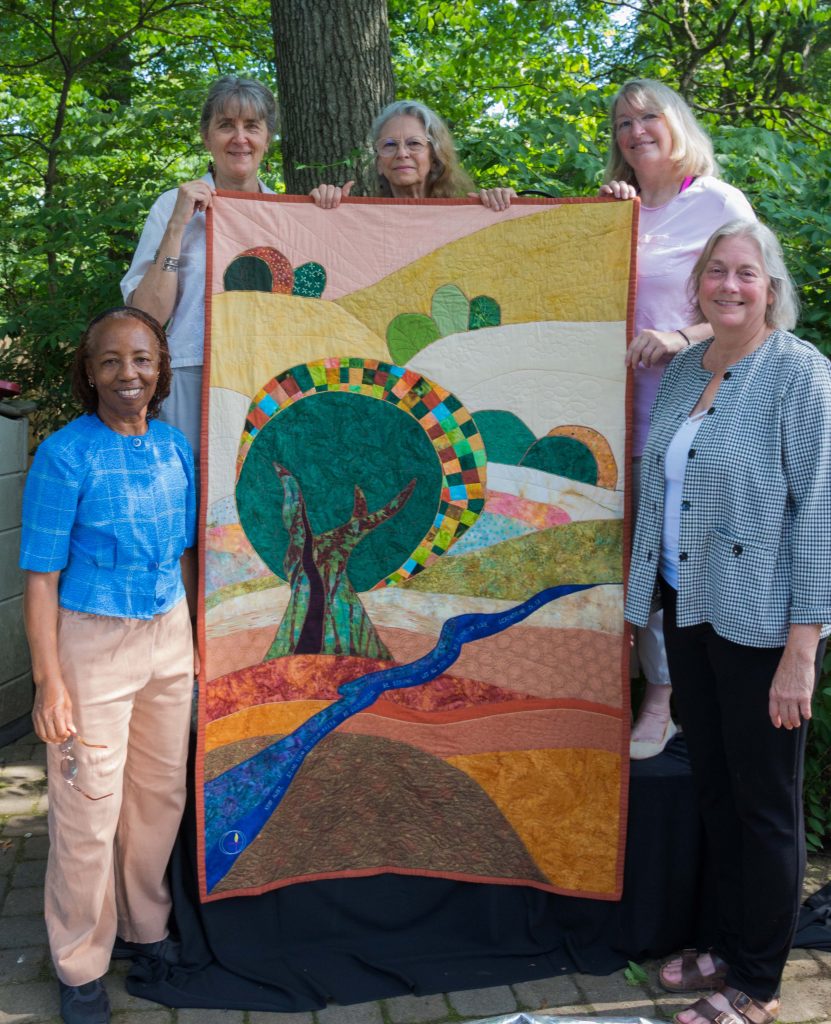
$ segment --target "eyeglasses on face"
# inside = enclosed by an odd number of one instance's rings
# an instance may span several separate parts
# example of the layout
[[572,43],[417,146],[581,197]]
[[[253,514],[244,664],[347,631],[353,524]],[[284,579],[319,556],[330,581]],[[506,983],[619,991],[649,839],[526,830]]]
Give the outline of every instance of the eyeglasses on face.
[[79,736],[73,734],[60,744],[59,748],[62,755],[60,767],[62,777],[68,785],[90,800],[95,801],[110,797],[114,793],[107,793],[100,796],[92,796],[79,786],[75,781],[78,773],[78,764],[72,753],[75,743],[79,742],[86,747],[98,749],[106,749],[108,745],[89,743]]
[[646,111],[639,115],[626,117],[622,117],[615,121],[614,128],[616,134],[624,134],[634,129],[635,124],[639,124],[643,129],[652,124],[662,116],[659,112]]
[[404,139],[399,139],[387,138],[380,140],[376,145],[376,150],[379,155],[383,157],[393,157],[398,154],[399,148],[403,148],[405,152],[412,156],[416,156],[425,153],[431,143],[428,138],[417,136]]

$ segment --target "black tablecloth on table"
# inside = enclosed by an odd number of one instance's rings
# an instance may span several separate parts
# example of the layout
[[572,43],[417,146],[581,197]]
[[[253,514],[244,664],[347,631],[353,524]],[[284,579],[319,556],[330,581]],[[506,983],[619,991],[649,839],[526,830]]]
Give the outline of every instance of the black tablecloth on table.
[[661,756],[631,765],[628,832],[623,899],[613,902],[562,897],[523,887],[478,884],[393,874],[291,885],[266,894],[200,904],[196,885],[194,800],[192,792],[171,864],[175,925],[181,938],[183,964],[176,968],[138,960],[127,981],[131,993],[171,1006],[296,1011],[319,1009],[329,1001],[347,1004],[411,993],[420,995],[519,982],[574,971],[608,975],[632,960],[664,955],[690,944],[707,944],[714,914],[702,876],[701,834],[684,742],[678,736]]

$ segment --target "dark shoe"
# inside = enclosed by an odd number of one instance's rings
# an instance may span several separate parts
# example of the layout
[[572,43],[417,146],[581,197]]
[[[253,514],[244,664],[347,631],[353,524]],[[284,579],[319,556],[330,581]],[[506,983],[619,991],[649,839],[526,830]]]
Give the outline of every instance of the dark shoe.
[[142,957],[160,960],[172,965],[178,964],[180,959],[180,945],[169,937],[150,943],[142,943],[132,942],[116,937],[110,959],[124,959]]
[[[698,961],[699,952],[693,948],[685,948],[681,953],[665,961],[659,969],[658,978],[659,983],[663,989],[669,992],[692,992],[704,990],[714,990],[720,987],[726,977],[728,969],[727,963],[711,950],[708,950],[712,959],[715,969],[713,973],[703,974],[699,968]],[[664,973],[666,967],[680,960],[681,977],[678,982],[667,979]]]
[[[777,997],[767,1004],[755,999],[740,991],[725,985],[715,995],[722,995],[731,1009],[723,1010],[706,998],[699,999],[695,1003],[681,1011],[691,1010],[713,1024],[775,1024],[780,1010],[780,1002]],[[678,1013],[672,1019],[677,1024],[681,1024]]]
[[101,978],[79,986],[69,986],[59,980],[61,1016],[65,1024],[109,1024],[111,1019],[109,999]]

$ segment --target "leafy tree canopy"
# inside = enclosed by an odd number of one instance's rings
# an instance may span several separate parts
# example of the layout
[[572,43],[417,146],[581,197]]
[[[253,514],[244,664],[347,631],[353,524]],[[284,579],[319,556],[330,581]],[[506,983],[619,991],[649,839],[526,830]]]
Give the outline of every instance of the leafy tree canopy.
[[[831,326],[829,187],[831,122],[825,102],[831,85],[831,9],[815,0],[580,0],[389,0],[389,17],[398,95],[420,98],[444,114],[455,133],[464,162],[482,185],[509,183],[558,195],[593,194],[601,180],[607,147],[606,109],[618,84],[636,75],[660,78],[683,92],[714,137],[725,177],[746,191],[762,217],[779,232],[804,297],[803,334],[824,346]],[[71,412],[64,383],[69,350],[92,312],[120,300],[117,285],[131,255],[145,212],[161,190],[202,172],[206,162],[198,132],[198,112],[209,80],[233,71],[275,82],[268,0],[81,0],[70,6],[51,0],[6,0],[0,13],[0,149],[4,172],[0,187],[0,330],[13,341],[0,355],[0,376],[19,378],[30,393],[44,396],[43,423],[61,423]],[[279,146],[275,146],[266,181],[280,188]]]
[[[397,94],[422,99],[448,118],[466,166],[483,185],[508,183],[561,195],[594,193],[601,180],[607,146],[606,108],[615,88],[631,76],[655,77],[682,91],[713,136],[724,176],[747,193],[759,215],[778,232],[804,301],[800,333],[831,353],[831,123],[827,102],[831,89],[831,7],[821,0],[388,0]],[[118,287],[150,203],[161,191],[202,172],[206,163],[198,132],[198,113],[208,82],[220,74],[237,72],[276,82],[268,0],[100,0],[2,0],[0,14],[0,340],[0,378],[17,380],[42,405],[35,428],[43,434],[72,416],[67,367],[79,333],[93,313],[120,300]],[[806,776],[809,837],[814,845],[831,832],[831,686],[817,700]],[[276,146],[267,183],[280,187],[280,155]]]
[[[39,425],[48,430],[72,415],[66,372],[69,356],[83,327],[94,312],[121,301],[117,283],[127,266],[148,206],[163,188],[203,172],[206,160],[198,134],[198,115],[208,79],[238,69],[252,69],[268,77],[270,35],[260,6],[245,0],[234,5],[208,0],[81,0],[69,6],[54,0],[10,0],[0,10],[0,156],[5,170],[0,183],[0,333],[13,339],[0,353],[2,377],[18,380],[41,404]],[[263,24],[259,36],[244,26]]]
[[555,195],[592,194],[602,180],[608,145],[607,108],[616,88],[631,77],[652,77],[680,90],[713,137],[723,176],[745,191],[758,213],[779,235],[804,301],[800,332],[831,354],[831,117],[826,99],[831,91],[831,7],[816,0],[654,0],[586,2],[567,0],[423,2],[390,1],[398,94],[420,98],[444,114],[454,129],[465,164],[483,185],[511,183],[518,189],[541,189]]

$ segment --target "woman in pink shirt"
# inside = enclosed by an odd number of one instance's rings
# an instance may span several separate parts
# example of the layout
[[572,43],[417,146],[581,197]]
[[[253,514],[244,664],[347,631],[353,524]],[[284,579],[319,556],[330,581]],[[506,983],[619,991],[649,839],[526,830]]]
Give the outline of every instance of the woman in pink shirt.
[[[602,194],[622,199],[640,198],[635,334],[625,358],[634,373],[633,489],[636,508],[640,481],[640,462],[648,432],[649,414],[664,369],[676,353],[711,336],[710,324],[697,322],[689,306],[686,289],[688,277],[709,236],[719,227],[736,218],[756,220],[751,206],[740,191],[718,179],[711,141],[682,97],[666,85],[646,78],[628,81],[615,96],[610,109],[611,147]],[[638,630],[637,645],[640,664],[648,686],[632,730],[631,757],[644,759],[660,752],[676,731],[670,715],[671,684],[662,637],[662,612],[653,613],[647,627]]]

